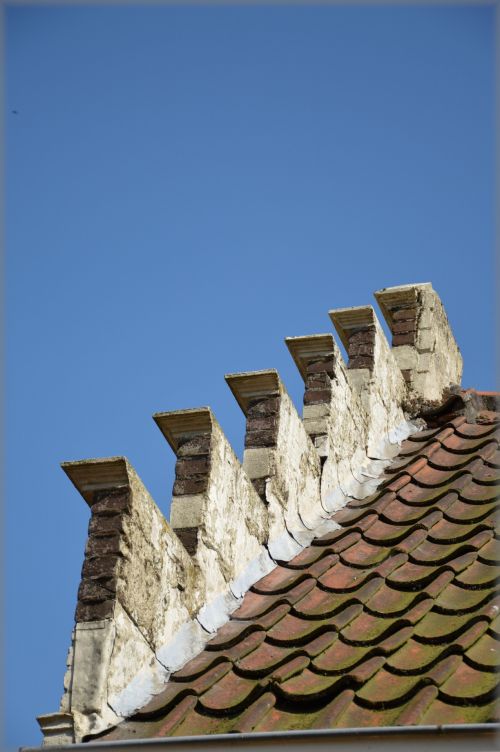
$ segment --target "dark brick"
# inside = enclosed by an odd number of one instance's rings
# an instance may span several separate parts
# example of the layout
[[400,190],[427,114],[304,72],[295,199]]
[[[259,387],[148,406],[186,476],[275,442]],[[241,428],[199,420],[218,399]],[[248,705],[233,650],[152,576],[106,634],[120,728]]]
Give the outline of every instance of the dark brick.
[[109,555],[93,559],[85,559],[82,569],[82,577],[101,580],[113,577],[116,571],[120,557],[118,556]]
[[251,417],[247,418],[246,428],[247,432],[251,431],[272,430],[277,427],[277,416],[273,415],[271,415],[264,417]]
[[349,356],[353,357],[361,355],[366,356],[374,356],[374,343],[360,343],[362,344],[349,345]]
[[188,527],[186,528],[174,528],[174,532],[175,532],[190,555],[195,555],[197,548],[197,535],[198,527]]
[[245,448],[254,447],[270,447],[276,444],[277,431],[273,429],[268,430],[254,431],[247,431],[245,435]]
[[94,502],[91,506],[93,516],[94,515],[113,515],[128,512],[130,508],[130,495],[128,489],[126,490],[128,491],[114,494],[107,494],[103,496],[102,492],[97,492],[94,497]]
[[175,468],[176,475],[176,479],[182,479],[205,474],[208,474],[210,469],[210,462],[208,457],[197,456],[193,458],[189,457],[182,458],[177,460]]
[[306,388],[308,389],[329,388],[331,384],[331,379],[325,371],[321,373],[316,373],[308,375],[306,381]]
[[279,412],[279,397],[274,395],[254,399],[249,401],[249,404],[247,410],[247,417],[256,417],[274,415]]
[[308,362],[307,367],[307,374],[320,373],[326,373],[333,377],[334,371],[334,361],[331,356],[327,356],[327,357],[319,359],[315,359]]
[[178,442],[177,457],[182,457],[198,455],[208,455],[210,451],[211,435],[209,432],[208,434],[204,434],[193,437],[181,437]]
[[109,535],[105,537],[96,537],[92,535],[88,538],[85,551],[85,557],[92,558],[111,555],[120,553],[120,534],[115,534],[113,535]]
[[122,516],[118,514],[111,515],[113,516],[99,515],[93,515],[89,523],[89,535],[98,537],[101,536],[115,535],[118,533],[122,532],[123,528]]
[[99,620],[113,617],[115,600],[114,599],[96,603],[87,603],[79,602],[76,609],[75,620],[78,622],[85,622]]
[[208,484],[208,478],[206,474],[189,478],[181,479],[180,478],[175,480],[173,488],[173,495],[180,496],[190,494],[201,493],[205,491]]
[[331,398],[331,389],[325,389],[323,390],[308,390],[304,393],[304,397],[303,399],[304,405],[316,404],[325,403],[329,403]]
[[400,321],[407,320],[416,319],[417,315],[417,307],[409,307],[407,308],[401,308],[392,312],[393,321]]
[[348,333],[349,341],[349,347],[355,344],[359,344],[370,343],[374,341],[375,333],[375,326],[368,326],[361,329],[356,330],[352,330],[352,332]]
[[348,367],[350,369],[363,368],[367,368],[371,370],[373,369],[374,361],[372,357],[366,356],[356,356],[349,360]]
[[116,578],[110,578],[105,581],[106,585],[102,582],[91,580],[83,579],[80,584],[78,592],[78,600],[84,602],[100,602],[113,598],[116,593]]
[[415,343],[415,333],[408,333],[406,334],[398,334],[394,336],[393,335],[392,344],[393,347],[403,345],[411,345]]
[[93,497],[93,501],[96,502],[100,501],[106,498],[119,498],[123,497],[128,496],[129,492],[128,486],[122,486],[120,487],[114,487],[106,489],[102,488],[95,491]]
[[417,328],[416,320],[414,318],[413,320],[401,321],[393,323],[393,333],[394,335],[398,334],[402,334],[410,332],[415,332]]
[[266,487],[266,477],[256,478],[252,479],[252,483],[256,491],[262,500],[266,501],[266,495],[265,491]]

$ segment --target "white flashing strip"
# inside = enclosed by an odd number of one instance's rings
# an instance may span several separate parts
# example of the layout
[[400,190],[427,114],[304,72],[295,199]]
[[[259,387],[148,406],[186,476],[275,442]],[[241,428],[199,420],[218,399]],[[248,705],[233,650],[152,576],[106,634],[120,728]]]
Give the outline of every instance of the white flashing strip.
[[375,492],[383,480],[382,475],[385,469],[397,455],[402,442],[411,435],[420,431],[422,426],[409,421],[404,421],[389,432],[378,444],[372,456],[365,454],[365,459],[354,471],[350,470],[350,477],[343,477],[340,485],[335,487],[327,492],[324,499],[325,509],[329,512],[337,511],[348,503],[349,498],[360,500],[367,498]]
[[263,545],[260,555],[249,563],[245,570],[234,580],[229,585],[231,591],[236,598],[241,599],[253,584],[273,570],[277,564],[270,555],[267,549]]
[[117,716],[125,718],[132,714],[137,708],[137,697],[152,697],[160,692],[164,687],[169,678],[170,674],[156,659],[154,663],[143,667],[134,677],[124,690],[108,699],[108,704]]
[[197,620],[193,619],[186,623],[178,630],[173,639],[163,646],[157,652],[158,660],[162,663],[169,672],[174,672],[183,666],[192,656],[192,651],[200,652],[209,636]]
[[[142,707],[162,689],[172,673],[180,668],[202,651],[205,645],[217,630],[226,623],[241,603],[244,595],[252,585],[274,569],[279,561],[289,561],[310,544],[312,540],[341,527],[323,513],[318,516],[318,524],[312,531],[304,525],[303,529],[290,531],[269,542],[267,550],[263,546],[259,555],[229,584],[226,592],[219,595],[212,601],[201,608],[196,617],[183,625],[171,640],[157,651],[156,658],[164,670],[164,674],[158,670],[158,665],[144,667],[125,688],[122,692],[112,698],[112,709],[124,719]],[[355,475],[351,472],[351,478],[327,494],[325,507],[329,514],[345,506],[350,498],[361,499],[373,494],[382,482],[382,473],[393,458],[398,454],[400,443],[410,435],[422,429],[414,423],[406,421],[399,425],[382,440],[377,448],[377,457],[366,456],[366,460]],[[163,679],[160,687],[159,683],[161,675]]]

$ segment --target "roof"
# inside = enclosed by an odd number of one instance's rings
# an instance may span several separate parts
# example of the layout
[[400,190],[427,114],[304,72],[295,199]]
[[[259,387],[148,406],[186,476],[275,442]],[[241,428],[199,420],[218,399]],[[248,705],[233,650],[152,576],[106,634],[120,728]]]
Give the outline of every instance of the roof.
[[228,732],[242,743],[246,734],[289,735],[346,734],[355,739],[356,729],[419,731],[419,747],[426,743],[423,730],[475,728],[473,736],[490,734],[497,712],[494,706],[496,646],[498,630],[493,516],[498,494],[498,395],[461,389],[462,358],[440,298],[429,282],[381,289],[374,294],[393,336],[390,344],[371,304],[328,311],[348,356],[346,362],[331,333],[289,337],[285,341],[304,381],[302,416],[298,412],[277,370],[235,372],[224,377],[246,418],[244,452],[240,462],[209,406],[154,413],[154,420],[177,457],[169,520],[164,517],[128,460],[122,456],[63,462],[64,471],[90,507],[91,517],[60,708],[38,718],[46,746],[93,744],[129,745],[223,739]]
[[170,677],[164,689],[132,717],[92,741],[308,729],[478,723],[497,720],[499,711],[494,702],[497,679],[499,626],[498,553],[494,522],[500,463],[498,413],[487,409],[472,418],[456,414],[447,407],[428,414],[428,423],[434,426],[410,436],[386,471],[381,487],[367,499],[353,500],[331,517],[341,528],[314,540],[289,562],[283,562],[252,586],[238,609],[198,655]]

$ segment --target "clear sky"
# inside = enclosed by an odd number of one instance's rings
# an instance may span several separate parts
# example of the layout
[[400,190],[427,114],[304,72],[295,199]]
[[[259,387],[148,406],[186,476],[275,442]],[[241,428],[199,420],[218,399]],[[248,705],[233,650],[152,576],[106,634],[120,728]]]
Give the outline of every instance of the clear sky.
[[7,424],[5,536],[6,560],[6,747],[40,743],[35,715],[58,710],[85,543],[88,509],[57,464],[63,460],[125,454],[167,515],[175,457],[151,419],[152,412],[210,404],[236,451],[241,455],[245,420],[224,381],[225,372],[277,367],[298,408],[303,394],[300,378],[283,342],[284,337],[330,331],[329,308],[373,303],[372,292],[384,286],[429,280],[442,297],[465,360],[464,385],[493,389],[494,99],[493,7],[124,7],[13,7],[6,10],[6,224]]

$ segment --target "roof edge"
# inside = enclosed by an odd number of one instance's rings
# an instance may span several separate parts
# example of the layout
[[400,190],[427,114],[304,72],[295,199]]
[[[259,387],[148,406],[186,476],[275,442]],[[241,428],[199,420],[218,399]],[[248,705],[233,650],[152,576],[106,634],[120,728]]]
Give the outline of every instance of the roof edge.
[[[237,734],[217,734],[187,737],[168,737],[153,739],[137,739],[120,741],[80,743],[58,746],[58,752],[75,752],[80,749],[89,752],[103,752],[107,750],[133,752],[146,748],[168,749],[172,752],[177,749],[200,749],[208,746],[216,748],[224,742],[230,743],[232,747],[243,747],[247,750],[262,749],[262,743],[284,743],[297,747],[311,742],[321,750],[321,741],[330,746],[332,739],[337,739],[336,752],[354,749],[354,745],[359,748],[360,736],[371,737],[371,751],[378,752],[388,749],[397,749],[398,740],[412,738],[421,742],[421,747],[428,749],[428,736],[433,737],[433,749],[450,751],[465,750],[472,752],[484,752],[484,738],[500,739],[500,723],[480,723],[478,724],[464,724],[413,726],[370,727],[270,732],[253,732]],[[42,752],[47,747],[21,747],[18,752]],[[413,744],[411,750],[418,748]]]

